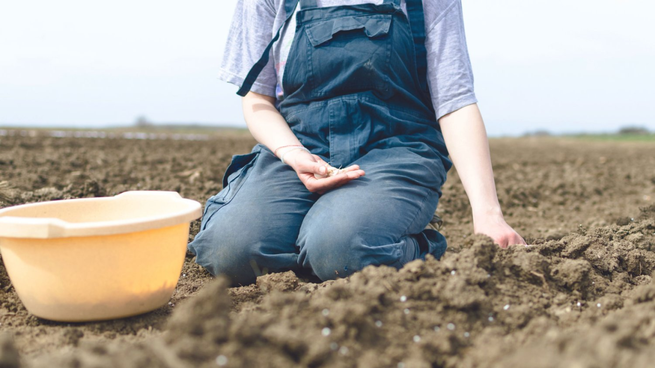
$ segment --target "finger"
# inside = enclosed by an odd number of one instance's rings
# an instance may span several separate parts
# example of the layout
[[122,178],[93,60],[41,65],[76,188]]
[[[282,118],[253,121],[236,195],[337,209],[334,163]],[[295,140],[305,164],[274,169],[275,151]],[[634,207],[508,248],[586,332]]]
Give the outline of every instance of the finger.
[[321,193],[326,191],[332,188],[334,184],[333,178],[329,178],[325,176],[316,177],[314,173],[308,172],[303,173],[299,173],[299,177],[303,183],[310,192],[316,192]]
[[341,173],[334,176],[333,177],[317,178],[310,174],[306,176],[304,175],[301,179],[307,188],[311,192],[316,192],[321,193],[341,186],[347,183],[352,180],[356,179],[364,175],[364,170],[356,170],[354,171]]
[[322,194],[328,190],[331,189],[331,186],[326,184],[323,179],[318,179],[312,175],[313,176],[307,177],[304,181],[303,179],[303,183],[308,190],[313,193],[318,193]]
[[504,233],[500,235],[499,235],[494,238],[495,242],[499,245],[500,248],[505,249],[509,247],[512,243],[513,234]]
[[322,193],[340,186],[341,182],[344,178],[334,176],[334,177],[317,178],[312,175],[307,177],[304,183],[307,188],[310,192],[317,192]]
[[331,177],[329,177],[330,180],[334,180],[336,182],[344,182],[344,184],[349,181],[360,177],[365,175],[364,171],[360,169],[351,169],[353,170],[346,171],[342,171],[342,172]]
[[343,169],[342,168],[342,173],[345,172],[349,172],[356,171],[360,169],[359,165],[352,165],[347,167]]
[[[317,174],[322,175],[327,175],[327,165],[322,159],[318,162],[310,159],[298,159],[296,162],[297,168],[296,166],[297,171],[305,173]],[[315,156],[308,156],[311,157],[315,159]]]
[[507,237],[506,238],[504,242],[506,244],[505,248],[511,245],[521,245],[526,246],[527,244],[523,238],[519,235],[515,233]]
[[364,175],[364,171],[362,170],[354,170],[356,171],[343,172],[334,176],[329,179],[332,179],[335,186],[340,186],[345,184],[352,180],[356,179]]
[[332,178],[342,175],[347,175],[351,173],[355,173],[360,174],[364,173],[364,171],[360,169],[358,165],[354,165],[343,169],[340,169],[338,172],[329,177]]
[[527,242],[524,239],[524,238],[517,234],[515,234],[515,237],[511,244],[520,245],[522,245],[527,246]]
[[328,163],[323,160],[320,156],[314,155],[313,154],[314,160],[315,158],[316,163],[325,168],[325,172],[324,174],[322,169],[319,169],[320,172],[315,172],[315,174],[324,175],[326,175],[330,166]]
[[[323,160],[320,156],[316,155],[312,155],[317,163],[324,165],[327,167],[331,167],[331,165],[327,162]],[[355,164],[342,169],[340,170],[345,171],[352,171],[357,170],[360,168],[359,165]]]
[[358,169],[351,172],[347,172],[345,173],[349,178],[354,179],[361,177],[365,175],[365,171],[360,169]]

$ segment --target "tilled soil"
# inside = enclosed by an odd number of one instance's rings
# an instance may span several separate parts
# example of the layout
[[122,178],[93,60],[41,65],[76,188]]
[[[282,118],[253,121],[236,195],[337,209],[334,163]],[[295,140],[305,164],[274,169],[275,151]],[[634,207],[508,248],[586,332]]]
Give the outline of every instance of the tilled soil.
[[[317,283],[290,272],[261,276],[255,285],[229,289],[224,279],[213,279],[187,256],[177,289],[168,305],[141,316],[105,322],[68,324],[46,321],[30,315],[21,304],[2,265],[0,270],[0,366],[5,367],[400,367],[650,367],[655,358],[655,285],[652,281],[655,259],[655,144],[642,143],[593,142],[548,138],[492,139],[491,146],[499,197],[507,219],[532,245],[499,250],[487,237],[472,234],[469,204],[455,171],[451,172],[437,213],[445,220],[442,231],[449,241],[449,250],[441,260],[414,261],[400,270],[372,266],[346,279]],[[248,152],[254,143],[248,136],[231,134],[202,141],[32,137],[19,135],[0,137],[0,203],[1,207],[37,201],[112,195],[135,189],[175,190],[185,197],[203,202],[221,188],[221,178],[232,154]],[[198,221],[192,224],[191,238],[197,231]]]

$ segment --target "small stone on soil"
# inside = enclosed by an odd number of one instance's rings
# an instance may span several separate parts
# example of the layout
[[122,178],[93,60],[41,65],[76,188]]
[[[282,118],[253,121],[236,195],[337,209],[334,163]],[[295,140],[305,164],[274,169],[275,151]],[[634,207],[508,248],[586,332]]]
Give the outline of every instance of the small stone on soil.
[[216,364],[219,366],[224,366],[227,364],[228,360],[224,355],[219,355],[216,359]]

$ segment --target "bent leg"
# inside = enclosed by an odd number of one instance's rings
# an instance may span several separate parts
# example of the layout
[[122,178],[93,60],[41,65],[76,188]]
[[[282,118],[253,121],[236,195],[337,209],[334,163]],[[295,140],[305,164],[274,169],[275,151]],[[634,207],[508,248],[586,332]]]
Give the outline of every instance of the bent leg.
[[[298,252],[295,245],[301,223],[306,213],[314,202],[317,196],[307,190],[290,167],[281,163],[270,151],[257,146],[254,151],[258,153],[238,168],[232,167],[228,168],[228,183],[222,191],[208,200],[203,217],[200,231],[189,245],[189,250],[197,255],[196,261],[214,275],[223,274],[229,277],[235,285],[244,285],[254,282],[257,276],[268,271],[280,271],[298,268],[297,260]],[[231,165],[236,165],[236,158]]]
[[426,159],[402,147],[372,151],[355,162],[366,171],[366,175],[320,197],[308,213],[301,227],[298,242],[300,249],[299,263],[310,268],[323,280],[345,277],[369,265],[386,265],[398,268],[411,261],[430,253],[440,258],[446,247],[445,237],[433,230],[424,230],[436,209],[445,175],[441,162]]

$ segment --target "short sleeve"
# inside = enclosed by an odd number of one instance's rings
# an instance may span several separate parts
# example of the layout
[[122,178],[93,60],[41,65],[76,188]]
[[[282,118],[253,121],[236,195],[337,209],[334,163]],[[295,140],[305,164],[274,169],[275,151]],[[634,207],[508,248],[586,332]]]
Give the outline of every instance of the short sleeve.
[[473,74],[467,47],[464,26],[462,8],[460,0],[442,2],[443,8],[433,10],[439,12],[433,17],[425,16],[432,19],[430,24],[426,23],[426,45],[428,65],[427,74],[428,83],[437,119],[463,107],[477,102],[474,90]]
[[[268,44],[272,40],[276,15],[274,0],[238,0],[220,68],[219,79],[236,85],[240,87],[243,83],[252,66],[258,61]],[[253,85],[250,91],[274,97],[277,82],[274,64],[272,57]]]

